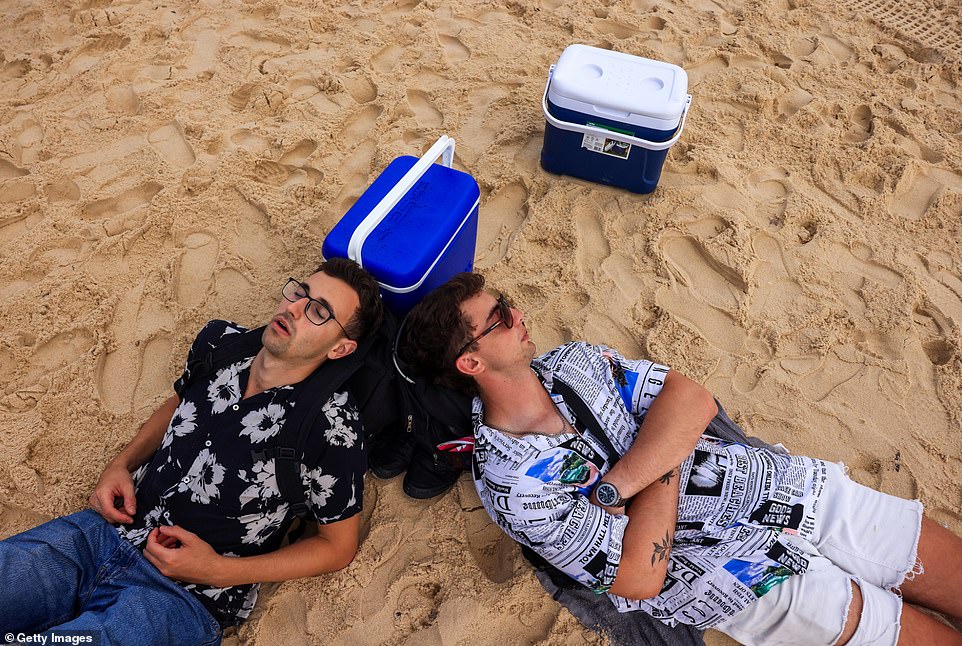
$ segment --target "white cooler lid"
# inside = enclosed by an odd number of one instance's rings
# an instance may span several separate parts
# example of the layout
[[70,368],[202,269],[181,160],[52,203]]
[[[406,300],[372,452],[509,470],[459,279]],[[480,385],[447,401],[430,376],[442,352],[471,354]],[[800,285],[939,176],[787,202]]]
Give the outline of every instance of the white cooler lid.
[[555,105],[585,114],[660,130],[672,130],[677,127],[687,101],[687,74],[680,66],[608,50],[577,44],[566,47],[554,71],[548,94],[549,100]]

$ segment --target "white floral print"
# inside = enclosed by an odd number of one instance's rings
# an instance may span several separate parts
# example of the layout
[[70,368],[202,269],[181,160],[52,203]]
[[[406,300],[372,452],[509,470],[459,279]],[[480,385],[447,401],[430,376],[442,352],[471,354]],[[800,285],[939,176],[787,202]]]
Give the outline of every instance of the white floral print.
[[216,378],[208,387],[208,399],[212,406],[212,413],[221,413],[233,404],[241,400],[239,373],[249,365],[250,361],[234,364],[223,369],[218,372]]
[[303,463],[301,466],[301,477],[307,489],[308,499],[314,509],[318,510],[324,507],[333,493],[333,489],[338,480],[337,478],[331,475],[322,473],[322,468],[318,467],[312,470],[307,470]]
[[265,461],[259,461],[254,464],[253,470],[254,482],[243,491],[240,495],[240,503],[242,507],[254,500],[279,497],[281,494],[276,480],[274,459]]
[[278,433],[284,421],[284,407],[273,403],[264,408],[250,412],[242,418],[243,429],[240,434],[249,436],[252,442],[262,442]]
[[348,404],[348,393],[346,392],[335,393],[321,409],[329,422],[329,428],[325,430],[325,437],[332,445],[352,448],[357,440],[357,435],[353,429],[351,422],[356,422],[358,415],[356,409]]
[[240,540],[246,544],[260,544],[269,538],[283,523],[288,513],[289,507],[288,503],[283,503],[274,509],[265,513],[256,513],[240,516],[238,520],[243,524],[247,534]]
[[217,462],[216,456],[207,449],[203,449],[197,456],[185,477],[178,485],[178,492],[191,492],[191,501],[206,504],[210,502],[212,498],[220,498],[220,492],[218,486],[224,481],[225,468]]
[[183,436],[188,434],[196,428],[196,406],[191,401],[182,401],[176,409],[162,441],[161,448],[165,449],[169,447],[175,436]]

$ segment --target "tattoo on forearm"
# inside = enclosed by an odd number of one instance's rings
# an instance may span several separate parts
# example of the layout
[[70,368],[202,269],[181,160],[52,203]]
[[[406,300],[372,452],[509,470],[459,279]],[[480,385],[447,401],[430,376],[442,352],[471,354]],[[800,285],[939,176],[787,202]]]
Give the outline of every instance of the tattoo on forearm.
[[666,473],[660,478],[660,482],[665,485],[669,485],[672,479],[675,475],[675,470],[673,469]]
[[667,560],[669,557],[673,542],[670,532],[666,530],[666,535],[661,543],[653,543],[654,549],[651,561],[652,568],[655,566],[656,561],[661,562]]

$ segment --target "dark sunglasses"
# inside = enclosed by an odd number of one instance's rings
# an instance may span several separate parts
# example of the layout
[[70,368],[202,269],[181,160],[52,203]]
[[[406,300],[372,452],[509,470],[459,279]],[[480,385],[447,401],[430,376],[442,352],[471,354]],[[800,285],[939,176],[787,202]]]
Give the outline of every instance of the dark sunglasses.
[[506,328],[511,329],[514,323],[510,304],[503,294],[499,294],[497,301],[498,313],[501,318],[491,325],[475,337],[471,339],[462,346],[456,354],[456,358],[461,356],[469,347],[491,332],[500,325],[504,324]]

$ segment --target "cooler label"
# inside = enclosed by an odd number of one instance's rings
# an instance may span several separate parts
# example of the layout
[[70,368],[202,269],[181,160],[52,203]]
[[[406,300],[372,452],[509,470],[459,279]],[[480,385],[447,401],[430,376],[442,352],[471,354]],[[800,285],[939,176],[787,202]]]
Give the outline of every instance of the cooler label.
[[[602,136],[587,134],[583,135],[582,147],[590,151],[595,152],[622,159],[628,159],[631,148],[631,144]],[[598,128],[620,132],[615,129],[595,123],[586,124]],[[624,131],[624,134],[631,134]]]

